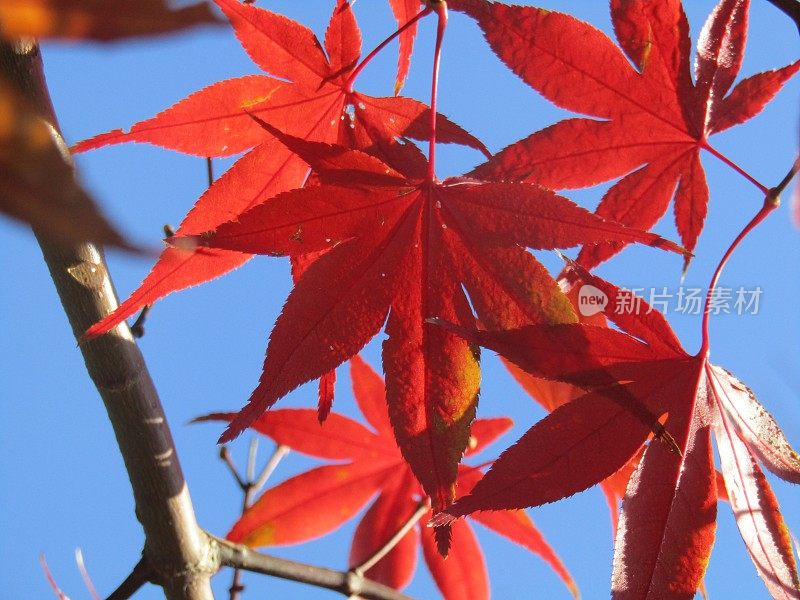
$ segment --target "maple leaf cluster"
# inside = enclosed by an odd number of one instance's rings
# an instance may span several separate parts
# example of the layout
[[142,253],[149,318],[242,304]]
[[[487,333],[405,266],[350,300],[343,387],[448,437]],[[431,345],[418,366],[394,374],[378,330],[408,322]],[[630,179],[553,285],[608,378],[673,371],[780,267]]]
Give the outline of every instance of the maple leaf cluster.
[[[729,501],[752,560],[773,598],[793,598],[800,592],[791,539],[776,499],[758,463],[786,481],[800,484],[800,456],[792,449],[780,428],[747,387],[727,371],[711,364],[703,353],[692,356],[685,351],[665,319],[641,298],[632,298],[643,307],[642,313],[621,315],[606,309],[606,314],[621,330],[587,325],[529,326],[500,332],[459,331],[464,337],[498,352],[532,375],[571,383],[588,392],[554,410],[503,453],[469,495],[457,501],[438,522],[478,510],[493,510],[535,506],[561,499],[596,484],[636,459],[636,467],[628,482],[617,532],[612,590],[614,597],[655,597],[665,589],[674,597],[693,597],[701,583],[714,541],[717,501],[721,491]],[[613,303],[630,294],[578,268],[581,280],[603,291]],[[718,490],[711,443],[712,431],[716,438],[725,490]],[[644,445],[655,434],[656,440]]]
[[[126,131],[115,129],[75,145],[75,153],[122,142],[144,142],[208,158],[244,154],[197,201],[142,284],[118,309],[88,330],[86,340],[97,337],[165,295],[219,277],[257,254],[291,258],[295,283],[271,332],[260,380],[241,412],[215,415],[229,424],[219,441],[228,442],[249,427],[312,456],[352,462],[320,467],[269,489],[235,526],[228,537],[253,545],[293,543],[323,534],[353,516],[376,493],[380,495],[358,525],[350,561],[355,568],[408,520],[419,503],[428,501],[437,529],[411,528],[367,574],[399,588],[412,576],[418,538],[431,573],[447,598],[481,598],[487,587],[478,547],[462,516],[468,515],[539,554],[574,588],[566,570],[520,509],[558,500],[600,482],[616,523],[618,500],[622,498],[611,587],[615,598],[692,597],[701,584],[713,542],[718,498],[728,498],[754,563],[773,597],[800,598],[800,586],[789,535],[760,463],[785,480],[800,483],[800,461],[773,420],[742,382],[708,361],[707,315],[703,322],[704,344],[697,356],[686,352],[659,311],[604,315],[616,325],[579,319],[574,306],[574,286],[586,282],[605,292],[610,306],[627,293],[587,271],[634,242],[680,254],[687,268],[705,222],[709,193],[700,156],[705,150],[750,180],[767,197],[759,221],[776,203],[771,191],[710,145],[709,136],[753,118],[800,68],[800,61],[744,79],[734,86],[745,50],[748,0],[720,0],[701,31],[693,77],[687,21],[680,1],[611,0],[611,15],[619,46],[594,27],[559,12],[480,0],[429,2],[389,0],[397,21],[400,52],[393,97],[374,97],[354,90],[360,72],[391,38],[362,59],[360,32],[350,2],[337,0],[322,43],[309,28],[272,11],[233,0],[214,0],[229,20],[243,48],[264,73],[216,82]],[[438,60],[449,5],[476,20],[493,51],[522,80],[556,105],[584,116],[558,122],[491,155],[481,141],[436,111]],[[551,413],[502,454],[485,476],[460,460],[488,443],[507,426],[503,421],[476,419],[480,376],[480,345],[490,348],[508,360],[513,374]],[[417,22],[431,14],[438,22],[431,104],[397,95],[408,72]],[[336,368],[352,358],[356,398],[374,432],[331,411]],[[488,160],[461,177],[435,178],[435,143],[461,144],[484,154]],[[293,388],[319,379],[318,411],[266,411]],[[592,213],[552,190],[589,186],[620,177]],[[581,251],[558,282],[530,251],[579,247]],[[382,329],[384,382],[354,356]],[[672,200],[681,246],[647,231],[662,217]],[[337,509],[311,518],[312,498],[324,494]],[[712,431],[721,457],[721,475],[713,467]],[[447,569],[433,547],[445,553],[451,540],[453,559]],[[430,143],[427,157],[414,141]]]
[[[252,424],[254,430],[289,448],[317,458],[350,462],[321,466],[291,478],[266,491],[240,518],[226,537],[232,541],[254,546],[268,546],[303,542],[326,534],[354,516],[372,497],[378,495],[357,526],[349,556],[350,568],[356,568],[373,555],[407,523],[412,525],[384,557],[362,574],[369,578],[399,589],[410,582],[415,569],[418,544],[426,563],[444,598],[478,600],[489,597],[489,583],[480,546],[468,523],[460,520],[452,529],[452,550],[445,561],[439,553],[433,529],[423,526],[433,515],[422,488],[399,452],[385,408],[386,404],[383,379],[365,362],[356,355],[350,362],[354,396],[360,409],[373,431],[346,417],[331,413],[321,427],[314,409],[279,409],[265,413]],[[477,513],[472,517],[477,522],[537,554],[551,566],[576,597],[578,589],[565,567],[525,512],[518,510]],[[476,419],[465,456],[476,455],[513,425],[509,418]],[[464,494],[473,487],[482,474],[479,468],[461,464],[457,477],[459,491]],[[210,414],[197,421],[232,420],[236,414]]]

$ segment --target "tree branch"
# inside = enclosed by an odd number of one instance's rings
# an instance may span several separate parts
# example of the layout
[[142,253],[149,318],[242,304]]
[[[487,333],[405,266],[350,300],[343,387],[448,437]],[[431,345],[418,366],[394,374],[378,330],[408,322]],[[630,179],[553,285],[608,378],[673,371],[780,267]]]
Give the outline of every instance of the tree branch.
[[338,571],[309,565],[263,554],[244,546],[214,537],[217,548],[217,553],[221,564],[238,569],[269,575],[336,591],[347,596],[357,596],[369,600],[411,600],[411,598],[389,587],[349,572]]
[[769,2],[787,15],[791,19],[793,20],[797,27],[800,33],[800,0],[766,0]]
[[119,585],[117,589],[108,596],[106,600],[127,600],[133,596],[141,587],[150,581],[153,575],[146,561],[143,559],[138,562],[125,580]]
[[[160,401],[141,354],[124,322],[109,334],[81,346],[87,369],[103,400],[131,481],[137,516],[143,527],[146,541],[143,556],[169,600],[212,600],[209,578],[219,566],[213,559],[209,541],[197,525],[189,494]],[[76,338],[89,326],[116,308],[118,302],[101,249],[89,244],[57,245],[36,232],[47,265]],[[0,41],[0,72],[15,84],[44,118],[58,128],[46,85],[38,45],[32,40]]]

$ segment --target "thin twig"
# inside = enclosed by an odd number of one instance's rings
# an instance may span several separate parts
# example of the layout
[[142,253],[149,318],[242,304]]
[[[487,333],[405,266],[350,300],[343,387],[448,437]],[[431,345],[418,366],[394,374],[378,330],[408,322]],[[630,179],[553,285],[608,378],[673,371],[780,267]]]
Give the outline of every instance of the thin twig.
[[219,457],[226,465],[240,488],[246,492],[248,484],[245,480],[243,480],[235,464],[227,446],[221,446],[219,452]]
[[213,167],[212,158],[208,157],[206,160],[207,179],[209,188],[213,185],[214,179]]
[[358,566],[352,568],[350,571],[360,577],[371,568],[375,565],[390,552],[430,509],[429,503],[425,500],[420,502],[415,511],[398,531],[379,549],[370,557]]
[[75,560],[80,573],[86,587],[93,600],[100,600],[99,594],[98,594],[86,567],[83,554],[80,548],[76,548],[75,553]]
[[[256,437],[253,437],[250,442],[246,467],[246,478],[243,482],[234,466],[226,447],[222,446],[226,451],[226,460],[240,485],[243,492],[243,497],[241,515],[245,513],[252,504],[254,495],[252,482],[255,470],[255,464],[257,459],[258,441]],[[241,594],[245,589],[242,579],[242,571],[234,568],[231,584],[229,588],[229,600],[239,600]]]
[[272,455],[265,465],[258,477],[252,481],[251,488],[253,494],[257,493],[262,489],[273,472],[282,459],[289,453],[290,449],[288,446],[278,445],[275,449]]
[[775,202],[779,202],[779,196],[788,186],[792,180],[800,171],[800,155],[797,156],[793,165],[784,177],[779,184],[769,190],[769,195]]
[[255,477],[255,471],[258,449],[258,437],[254,436],[251,439],[248,451],[248,458],[246,466],[246,479],[251,485]]
[[57,584],[50,570],[45,557],[43,553],[39,557],[39,561],[49,585],[59,600],[70,600],[69,597],[64,594]]
[[151,309],[151,305],[145,305],[142,309],[140,313],[134,322],[130,327],[131,333],[135,338],[141,338],[145,335],[145,330],[144,326],[148,315]]
[[351,572],[342,572],[292,561],[260,553],[245,546],[210,536],[217,545],[217,555],[222,565],[281,578],[336,591],[346,596],[356,595],[367,600],[412,600],[409,596],[382,584],[358,576]]
[[[142,309],[140,313],[134,322],[130,327],[131,332],[134,337],[139,339],[145,336],[145,322],[153,306],[147,303]],[[165,239],[169,239],[175,235],[175,232],[173,228],[170,224],[164,224],[162,228]]]
[[143,585],[151,581],[154,575],[148,564],[143,557],[134,567],[131,572],[115,591],[108,596],[106,600],[127,600],[133,596]]
[[[247,468],[247,480],[240,485],[244,493],[242,507],[242,516],[251,507],[257,494],[266,483],[268,479],[284,456],[289,452],[289,447],[282,445],[278,445],[256,480],[255,475],[255,466],[257,458],[258,439],[253,437],[249,448]],[[231,585],[229,589],[230,600],[238,600],[240,593],[245,590],[242,581],[242,570],[234,569]],[[238,473],[233,466],[232,470],[239,481]]]

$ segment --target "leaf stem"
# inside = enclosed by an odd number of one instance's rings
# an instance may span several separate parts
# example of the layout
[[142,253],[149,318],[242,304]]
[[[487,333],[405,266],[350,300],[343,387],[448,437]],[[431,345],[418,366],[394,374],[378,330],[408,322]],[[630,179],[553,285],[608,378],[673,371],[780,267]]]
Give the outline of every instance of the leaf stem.
[[448,19],[447,1],[441,0],[435,2],[429,9],[435,10],[438,18],[436,43],[435,45],[430,106],[430,132],[427,180],[432,183],[435,181],[435,157],[436,135],[437,107],[438,81],[442,43]]
[[362,578],[364,573],[374,566],[390,552],[430,509],[427,499],[420,502],[414,512],[398,531],[380,548],[369,558],[359,565],[350,569],[350,572]]
[[712,277],[707,294],[703,313],[702,326],[702,343],[699,355],[707,358],[710,350],[709,329],[709,322],[711,301],[715,294],[715,290],[723,269],[730,257],[745,237],[754,229],[774,210],[780,206],[780,195],[785,189],[800,169],[800,155],[795,160],[792,167],[777,186],[765,191],[765,197],[763,205],[756,215],[750,220],[736,237],[727,250],[720,261]]
[[355,81],[362,71],[380,51],[384,48],[393,40],[406,30],[428,14],[432,12],[432,8],[426,7],[379,44],[353,69],[344,86],[347,93],[353,93],[353,88]]
[[737,236],[727,250],[720,261],[712,277],[706,297],[702,322],[702,343],[699,355],[704,357],[708,357],[710,347],[708,327],[710,312],[710,303],[715,294],[715,289],[722,271],[729,258],[741,242],[777,205],[770,202],[768,193],[763,206],[759,211],[742,230]]
[[720,152],[706,141],[705,140],[701,143],[701,147],[717,158],[730,167],[758,188],[761,193],[766,195],[769,193],[769,189],[757,180],[741,167],[732,160]]

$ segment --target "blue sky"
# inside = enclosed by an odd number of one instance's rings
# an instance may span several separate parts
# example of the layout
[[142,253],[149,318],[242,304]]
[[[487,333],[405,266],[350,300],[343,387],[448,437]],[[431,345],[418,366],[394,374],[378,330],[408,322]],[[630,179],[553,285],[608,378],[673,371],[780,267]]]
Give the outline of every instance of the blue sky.
[[[0,587],[7,598],[47,598],[49,593],[36,558],[44,552],[61,587],[75,600],[88,597],[72,560],[74,549],[80,546],[100,594],[111,592],[138,559],[143,539],[135,518],[128,481],[102,405],[86,373],[35,242],[23,227],[1,220],[4,284],[0,288],[3,360],[0,364],[2,386],[0,528],[8,549],[0,566]],[[213,410],[240,408],[258,379],[268,334],[290,287],[287,261],[258,258],[218,281],[171,296],[155,307],[141,344],[165,406],[201,524],[212,532],[224,535],[238,513],[241,495],[217,457],[217,426],[187,426],[189,419]],[[68,143],[147,118],[193,91],[221,79],[257,72],[226,26],[154,40],[108,44],[46,44],[43,56],[54,103]],[[722,315],[712,320],[712,359],[744,380],[777,418],[796,447],[800,446],[800,250],[800,232],[790,224],[788,202],[746,240],[724,274],[722,286],[762,290],[758,314]],[[568,114],[551,106],[499,64],[469,20],[454,13],[447,34],[442,63],[440,110],[481,138],[494,151]],[[105,148],[77,158],[80,177],[120,226],[138,242],[158,246],[163,223],[177,224],[206,186],[204,161],[144,145]],[[604,500],[596,488],[559,503],[529,511],[574,576],[586,599],[607,597],[611,566],[612,536]],[[755,120],[715,137],[714,144],[769,186],[780,181],[797,149],[799,83],[797,79]],[[703,157],[711,188],[710,217],[683,286],[705,288],[715,265],[732,238],[761,204],[756,189],[710,156]],[[480,533],[495,598],[569,598],[567,590],[541,560],[482,529]],[[711,598],[767,598],[746,553],[727,505],[720,504],[717,540],[706,579]],[[798,34],[792,23],[766,1],[753,2],[750,39],[742,72],[745,76],[792,61],[798,57]],[[491,458],[544,414],[514,383],[490,351],[484,353],[480,416],[511,415],[517,426],[480,458]],[[600,268],[599,273],[623,286],[675,290],[680,286],[680,258],[637,247]],[[330,536],[306,545],[270,550],[276,554],[334,568],[344,568],[355,521]],[[368,51],[395,27],[384,0],[361,0],[355,6]],[[433,26],[425,22],[404,95],[428,99]],[[377,96],[391,94],[397,50],[393,44],[366,69],[357,87]],[[273,0],[262,5],[302,20],[321,34],[334,2]],[[124,298],[149,271],[149,259],[110,252],[109,261],[118,291]],[[245,580],[254,598],[268,591],[276,597],[335,598],[337,594],[251,575]],[[482,159],[475,151],[443,147],[438,162],[439,177],[463,173]],[[540,6],[569,10],[609,32],[606,2],[540,2]],[[791,529],[800,531],[800,490],[772,479]],[[668,311],[668,317],[689,351],[699,345],[699,317]],[[335,411],[356,415],[345,368],[340,370]],[[713,3],[694,0],[687,2],[694,40]],[[430,577],[422,567],[407,593],[420,598],[437,597]],[[316,463],[293,455],[278,467],[273,484]],[[278,403],[282,406],[312,406],[315,388],[306,385]],[[565,194],[593,209],[604,188]],[[246,434],[231,447],[239,465],[243,465],[249,438]],[[380,335],[363,353],[374,366],[379,365]],[[656,230],[675,239],[672,216],[666,216]],[[218,597],[224,597],[230,575],[215,578]],[[160,598],[158,588],[143,589],[138,598]],[[556,256],[540,255],[551,268],[559,269]],[[261,445],[263,459],[272,448],[266,439]]]

